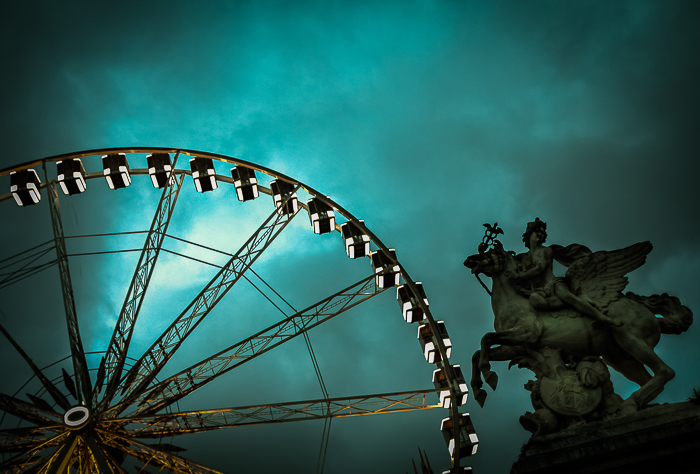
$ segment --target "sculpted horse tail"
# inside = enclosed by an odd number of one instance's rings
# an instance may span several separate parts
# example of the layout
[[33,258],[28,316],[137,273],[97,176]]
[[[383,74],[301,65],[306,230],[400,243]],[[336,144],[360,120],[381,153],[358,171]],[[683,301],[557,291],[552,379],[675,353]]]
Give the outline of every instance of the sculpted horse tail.
[[688,330],[693,321],[693,313],[689,308],[681,304],[680,300],[677,297],[669,296],[666,292],[661,295],[641,296],[631,292],[627,292],[625,296],[630,299],[644,306],[655,314],[661,315],[663,317],[658,319],[661,333],[666,334],[674,334],[678,335]]

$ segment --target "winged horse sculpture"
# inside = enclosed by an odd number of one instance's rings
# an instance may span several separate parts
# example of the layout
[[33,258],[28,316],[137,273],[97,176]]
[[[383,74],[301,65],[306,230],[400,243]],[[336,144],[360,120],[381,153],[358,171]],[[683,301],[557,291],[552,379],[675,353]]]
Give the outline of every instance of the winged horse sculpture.
[[491,361],[511,361],[526,358],[529,350],[543,348],[559,349],[564,357],[582,358],[588,356],[600,356],[607,365],[640,386],[620,406],[620,415],[631,414],[642,408],[662,392],[664,386],[676,373],[653,351],[662,334],[679,334],[687,330],[692,322],[692,311],[681,304],[678,298],[667,295],[640,296],[630,292],[622,294],[628,283],[627,274],[643,265],[652,247],[651,242],[641,242],[619,250],[593,252],[581,245],[550,246],[552,257],[568,268],[565,279],[558,278],[556,284],[568,284],[568,292],[603,315],[600,320],[592,317],[557,299],[553,289],[544,295],[549,305],[534,305],[532,293],[537,293],[542,301],[542,291],[533,291],[517,276],[527,275],[525,254],[518,255],[504,250],[496,235],[497,225],[487,225],[488,242],[482,242],[478,253],[467,258],[464,263],[477,277],[481,273],[492,279],[491,301],[495,319],[495,332],[486,333],[481,340],[481,348],[474,354],[471,383],[474,396],[482,407],[486,398],[482,378],[495,390],[498,378],[489,365]]

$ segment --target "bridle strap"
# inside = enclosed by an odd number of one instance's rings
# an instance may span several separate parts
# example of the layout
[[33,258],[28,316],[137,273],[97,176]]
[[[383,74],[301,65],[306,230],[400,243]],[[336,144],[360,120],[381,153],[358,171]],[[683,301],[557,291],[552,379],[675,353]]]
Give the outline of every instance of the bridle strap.
[[492,295],[491,291],[488,288],[483,282],[480,278],[478,273],[475,273],[475,275],[477,279],[482,286],[487,292],[489,295],[490,296]]

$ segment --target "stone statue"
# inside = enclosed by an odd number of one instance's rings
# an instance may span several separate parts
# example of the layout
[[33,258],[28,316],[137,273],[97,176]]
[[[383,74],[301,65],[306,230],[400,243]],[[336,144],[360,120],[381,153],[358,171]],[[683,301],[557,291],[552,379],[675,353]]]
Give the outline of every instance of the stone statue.
[[614,321],[602,313],[585,300],[571,293],[565,278],[555,277],[553,270],[554,251],[552,247],[546,247],[542,245],[546,240],[546,223],[537,218],[532,222],[528,223],[526,231],[523,235],[523,242],[528,249],[527,253],[516,256],[524,270],[512,272],[508,271],[505,275],[516,280],[525,279],[530,283],[531,289],[529,296],[529,301],[534,308],[545,310],[559,309],[566,305],[573,307],[580,313],[602,322],[617,325],[622,325],[622,321]]
[[[495,390],[498,378],[490,368],[490,361],[506,361],[534,371],[537,380],[527,384],[535,412],[521,416],[521,424],[536,435],[557,431],[577,423],[593,421],[633,413],[643,408],[660,393],[676,373],[653,351],[662,334],[679,334],[687,330],[692,322],[692,312],[676,298],[665,294],[647,297],[624,291],[628,281],[625,275],[643,265],[653,246],[648,242],[641,242],[620,250],[593,252],[583,245],[575,244],[564,247],[558,245],[544,246],[547,225],[538,218],[529,224],[522,238],[529,251],[519,255],[504,250],[497,237],[503,230],[487,224],[487,235],[479,246],[479,253],[468,257],[464,263],[477,277],[481,273],[492,279],[491,297],[496,331],[483,335],[480,349],[473,355],[471,383],[475,399],[482,407],[486,398],[482,378]],[[608,365],[641,387],[624,400],[615,393],[609,376]],[[553,259],[567,267],[566,278],[556,277],[552,271]]]

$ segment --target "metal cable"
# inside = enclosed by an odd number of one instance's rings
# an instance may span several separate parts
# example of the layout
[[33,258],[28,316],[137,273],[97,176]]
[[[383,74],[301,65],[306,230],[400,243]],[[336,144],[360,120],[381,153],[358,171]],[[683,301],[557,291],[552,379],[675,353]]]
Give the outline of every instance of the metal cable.
[[[249,282],[252,286],[276,308],[287,318],[287,314],[275,303],[259,288],[245,275],[241,275],[245,280]],[[215,264],[198,259],[163,248],[160,249],[164,251],[184,258],[185,258],[215,267],[220,269],[224,267]]]
[[[329,396],[315,354],[309,337],[307,331],[303,331],[303,335],[316,373],[325,399],[329,398]],[[273,288],[258,274],[251,268],[249,268],[250,271],[284,302],[297,314],[297,310]]]
[[163,248],[160,249],[160,250],[168,253],[195,261],[201,263],[215,267],[220,269],[224,267],[209,262],[192,257],[176,252]]
[[[309,337],[305,330],[303,334],[311,360],[319,382],[324,398],[330,398],[327,390]],[[296,313],[297,311],[293,306],[272,287],[256,272],[250,267],[247,269],[254,275],[279,298]],[[228,256],[234,255],[226,252],[170,235],[166,234],[167,237],[189,244]],[[259,288],[247,277],[243,275],[244,278],[274,306],[284,315],[288,315],[276,304]],[[165,251],[180,256],[216,267],[221,268],[220,266],[162,248]]]
[[[317,474],[322,474],[324,469],[329,440],[332,418],[330,415],[330,403],[327,401],[327,410],[328,416],[324,421],[321,444],[319,451],[319,457],[317,461]],[[319,382],[324,398],[328,400],[330,398],[324,382],[322,374],[309,337],[307,331],[304,331],[303,334],[311,360]],[[296,313],[296,309],[273,288],[259,275],[252,269],[252,268],[248,269]]]
[[[25,259],[19,260],[22,261],[34,257],[36,257],[26,263],[20,268],[11,272],[5,273],[1,275],[13,275],[20,272],[25,269],[31,264],[35,262],[48,253],[53,249],[53,247],[36,253],[24,258]],[[9,277],[0,282],[0,285],[9,279]],[[7,266],[11,266],[15,264],[11,264]],[[19,263],[19,261],[18,261],[14,263]],[[5,268],[7,267],[2,267]]]
[[[309,337],[305,330],[303,334],[306,345],[312,361],[313,366],[323,394],[324,398],[330,398],[327,389]],[[250,267],[247,269],[254,275],[279,298],[297,314],[297,310],[272,287],[256,272]],[[213,248],[172,236],[166,235],[168,237],[215,252],[229,256],[233,255]],[[243,274],[243,278],[247,281],[277,309],[284,315],[289,316],[276,304],[259,288],[247,277]],[[167,252],[220,268],[220,266],[171,251],[164,249]]]
[[200,247],[209,250],[231,257],[235,256],[233,254],[229,253],[216,249],[200,244],[193,242],[180,238],[167,234],[165,234],[165,238],[166,237],[186,243]]
[[[327,451],[328,449],[330,434],[332,419],[332,417],[328,417],[328,429],[326,433],[325,446],[323,454],[323,458],[321,464],[321,470],[319,474],[322,474],[324,469]],[[330,407],[330,404],[327,405]]]
[[107,254],[127,252],[134,252],[138,251],[139,252],[143,250],[141,249],[125,249],[123,250],[101,251],[97,252],[75,253],[65,255],[68,257],[81,256],[96,255]]
[[33,268],[31,273],[27,274],[21,278],[15,278],[12,282],[9,278],[3,281],[3,284],[6,280],[10,282],[1,286],[0,285],[0,289],[5,288],[25,279],[35,275],[51,267],[52,266],[57,264],[57,259],[52,261]]
[[[19,253],[7,258],[0,260],[0,264],[8,260],[10,260],[18,256],[26,253],[36,249],[45,245],[49,243],[53,243],[55,241],[51,240],[36,246],[32,248]],[[17,262],[11,263],[8,264],[0,268],[5,268],[9,266],[11,266],[19,262],[28,258],[30,258],[37,253],[39,253],[43,251],[39,251],[29,256],[19,260]],[[53,249],[53,245],[49,250]]]
[[319,452],[319,457],[317,463],[317,474],[322,474],[324,469],[326,456],[328,445],[329,438],[332,419],[330,415],[330,404],[328,404],[328,411],[329,415],[324,421],[324,427],[323,431],[322,436],[321,448]]
[[[328,416],[325,420],[322,435],[322,440],[317,463],[317,472],[323,473],[328,446],[332,418],[330,416],[330,404],[328,404]],[[330,398],[314,351],[308,333],[304,330],[303,335],[324,399]],[[296,309],[258,274],[250,267],[249,270],[283,302],[296,313]],[[149,231],[134,231],[132,232],[124,232],[70,236],[64,238],[79,238],[109,236],[146,233]],[[200,244],[166,234],[166,237],[228,256],[234,255]],[[69,257],[139,251],[142,249],[128,249],[122,250],[79,253],[66,255]],[[242,275],[245,279],[276,308],[285,316],[288,316],[276,303],[247,277]],[[163,248],[163,251],[201,263],[221,268],[221,266]],[[4,260],[5,261],[52,242],[50,241]],[[45,264],[43,268],[31,274],[32,275],[56,263],[55,261]],[[51,248],[42,253],[38,258],[46,254]],[[33,257],[32,255],[24,259]]]
[[117,232],[113,233],[91,234],[83,235],[69,236],[65,236],[64,239],[77,238],[93,237],[110,236],[121,235],[134,234],[147,233],[150,231],[132,231],[128,232]]

